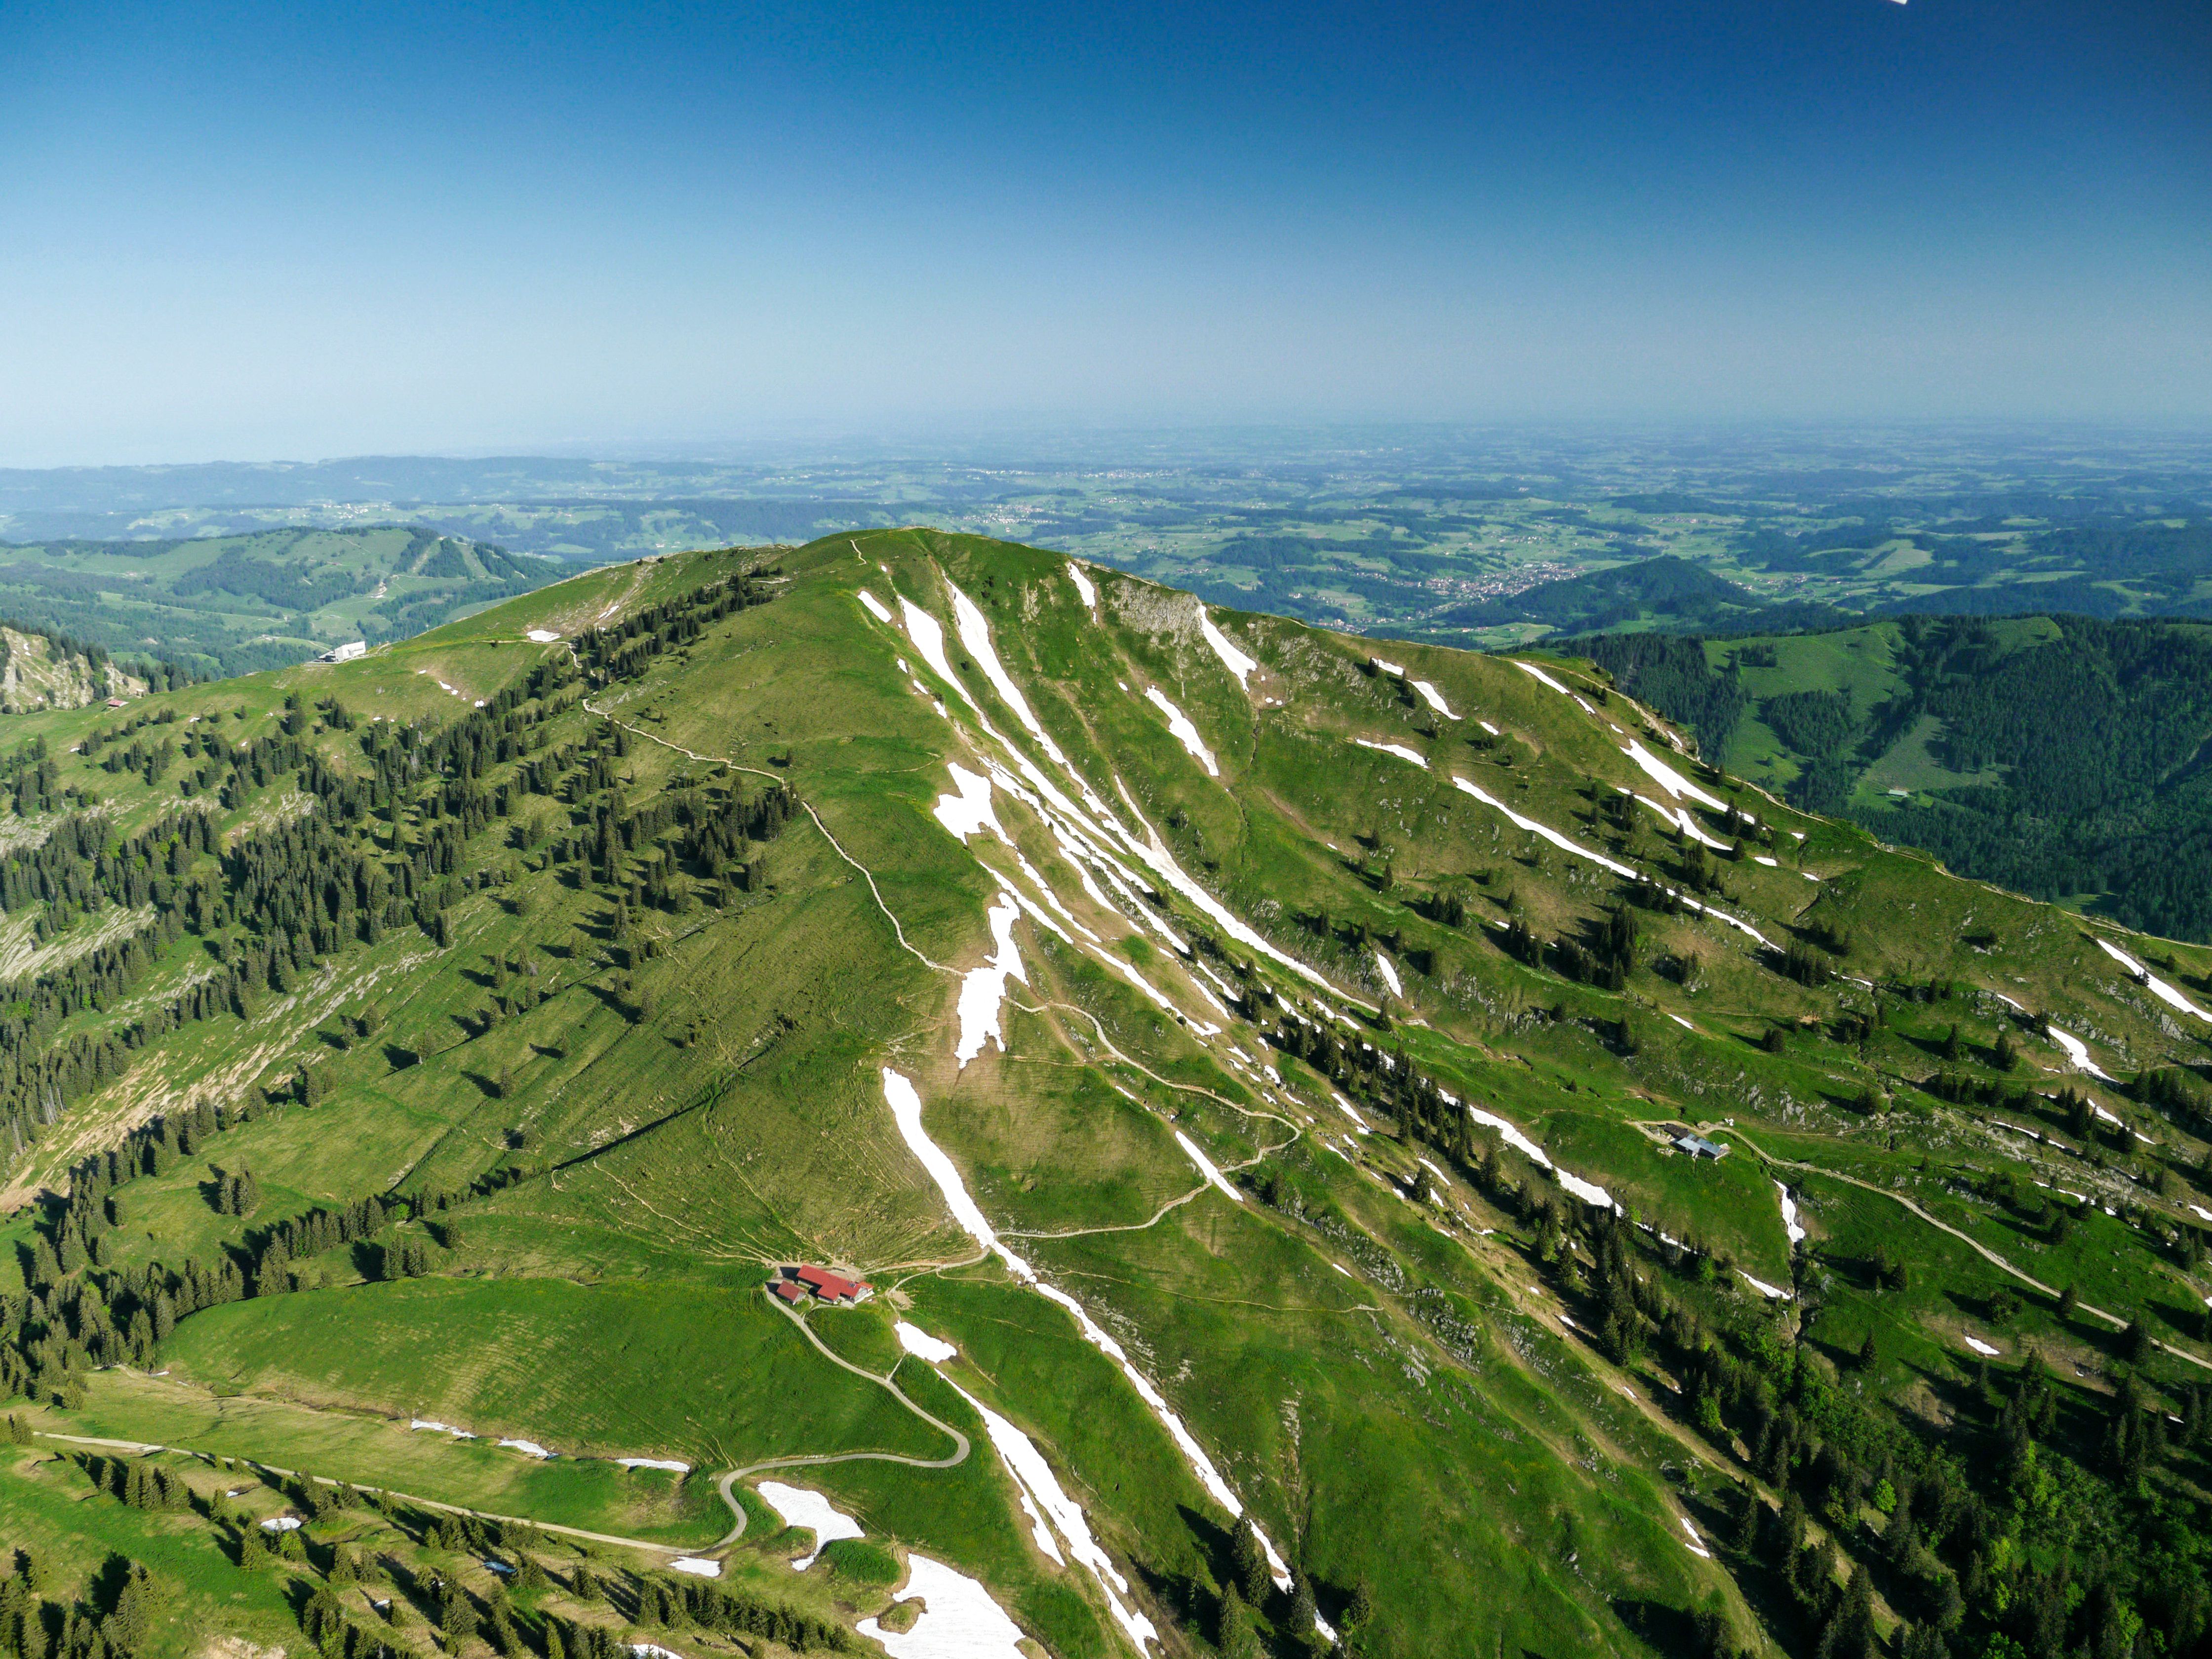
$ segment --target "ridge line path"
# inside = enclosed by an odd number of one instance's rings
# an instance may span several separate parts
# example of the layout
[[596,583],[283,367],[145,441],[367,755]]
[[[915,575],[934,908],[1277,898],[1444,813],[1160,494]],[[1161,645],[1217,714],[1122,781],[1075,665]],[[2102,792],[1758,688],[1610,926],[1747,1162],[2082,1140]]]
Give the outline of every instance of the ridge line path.
[[716,1479],[716,1490],[736,1520],[731,1531],[709,1547],[714,1552],[725,1551],[743,1537],[748,1521],[732,1489],[741,1478],[763,1471],[859,1461],[881,1461],[922,1469],[943,1469],[957,1467],[969,1458],[973,1444],[966,1434],[915,1404],[896,1385],[890,1374],[876,1374],[843,1358],[824,1345],[799,1313],[770,1297],[771,1303],[803,1333],[818,1352],[843,1370],[882,1387],[914,1414],[951,1437],[956,1446],[951,1456],[937,1459],[923,1459],[901,1454],[868,1451],[797,1455],[766,1460],[728,1471]]
[[[900,945],[933,970],[957,975],[960,970],[930,958],[908,940],[899,921],[883,897],[869,869],[846,852],[809,801],[793,790],[791,796],[803,808],[839,857],[860,873],[866,880],[879,909],[890,922]],[[647,731],[609,710],[598,708],[586,697],[580,706],[645,739],[659,744],[702,764],[727,765],[733,769],[783,782],[776,774],[740,763],[724,757],[703,755]]]
[[[1910,1197],[1862,1178],[1830,1170],[1813,1164],[1778,1158],[1768,1153],[1734,1125],[1701,1125],[1699,1133],[1727,1133],[1735,1136],[1765,1164],[1771,1167],[1797,1170],[1853,1186],[1895,1201],[1929,1224],[1961,1242],[1994,1266],[2056,1302],[2062,1293],[2040,1281],[1962,1231],[1935,1217]],[[2130,1322],[2115,1314],[2077,1299],[2076,1309],[2106,1322],[2115,1328],[2124,1329]],[[2205,1370],[2212,1371],[2212,1362],[2154,1338],[2155,1347]]]

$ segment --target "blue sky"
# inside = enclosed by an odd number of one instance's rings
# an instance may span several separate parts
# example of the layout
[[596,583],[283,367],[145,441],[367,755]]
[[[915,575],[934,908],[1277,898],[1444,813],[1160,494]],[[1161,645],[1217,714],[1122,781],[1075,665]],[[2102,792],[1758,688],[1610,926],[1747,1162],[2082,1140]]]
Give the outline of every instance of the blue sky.
[[983,421],[1144,422],[1339,419],[2051,417],[2212,423],[2212,7],[2014,0],[1800,0],[1431,6],[825,6],[13,7],[0,10],[10,109],[0,129],[0,465],[714,441],[804,428],[929,432]]

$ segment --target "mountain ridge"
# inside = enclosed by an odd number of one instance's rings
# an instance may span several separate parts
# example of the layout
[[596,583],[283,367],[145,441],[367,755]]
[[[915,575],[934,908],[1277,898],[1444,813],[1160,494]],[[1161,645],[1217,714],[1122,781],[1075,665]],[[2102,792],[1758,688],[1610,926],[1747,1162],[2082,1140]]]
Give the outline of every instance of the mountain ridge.
[[[66,933],[82,911],[143,902],[152,925],[93,980],[39,981],[0,1106],[26,1150],[1,1371],[37,1430],[190,1447],[665,1547],[601,1560],[520,1526],[463,1535],[408,1503],[310,1510],[307,1559],[275,1569],[340,1626],[363,1620],[328,1553],[380,1551],[411,1619],[506,1622],[532,1644],[661,1638],[725,1652],[739,1613],[666,1565],[677,1547],[715,1559],[720,1595],[854,1635],[908,1577],[940,1619],[967,1583],[1054,1653],[1299,1651],[1327,1630],[1360,1652],[1822,1650],[2010,1630],[1973,1580],[1974,1516],[2002,1499],[1967,1334],[2029,1380],[2029,1350],[2101,1368],[2060,1384],[2066,1417],[2181,1407],[2206,1365],[2193,1238],[2207,951],[2135,937],[1960,880],[1697,763],[1664,717],[1577,669],[1327,634],[1006,544],[908,530],[593,570],[366,656],[34,718],[57,772],[22,816],[46,847],[0,858],[0,901]],[[759,1486],[714,1478],[768,1460],[946,1451],[871,1375],[974,1443],[953,1466],[807,1462],[788,1473],[877,1541],[800,1574]],[[2163,1622],[2193,1557],[2112,1555],[2095,1599]],[[813,1261],[872,1280],[871,1303],[792,1318],[765,1294],[778,1267]],[[2141,1462],[2164,1504],[2199,1504],[2201,1453],[2180,1439]],[[1953,1482],[1923,1504],[1924,1563],[1887,1533],[1900,1489]],[[77,854],[69,791],[100,795],[101,843]],[[240,1571],[211,1550],[161,1571],[219,1589]],[[2101,1200],[2038,1219],[2035,1178]],[[66,908],[21,886],[34,866],[86,887]],[[505,1588],[483,1553],[530,1559],[544,1583]],[[204,1461],[146,1454],[164,1480],[221,1478]],[[1675,1150],[1692,1128],[1733,1148],[1717,1162]],[[76,1309],[51,1346],[33,1309]],[[32,1507],[43,1548],[78,1535]],[[280,1480],[246,1504],[305,1502]]]

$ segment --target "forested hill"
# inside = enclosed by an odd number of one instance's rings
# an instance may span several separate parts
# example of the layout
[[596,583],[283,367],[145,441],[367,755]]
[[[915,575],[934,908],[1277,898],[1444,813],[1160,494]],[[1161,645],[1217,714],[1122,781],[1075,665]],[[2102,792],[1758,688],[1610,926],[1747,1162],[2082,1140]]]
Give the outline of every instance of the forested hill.
[[[330,1659],[775,1659],[826,1652],[1054,1659],[2212,1659],[2212,948],[2152,940],[1960,878],[1693,759],[1673,722],[1577,666],[1329,634],[1004,542],[907,529],[602,567],[359,656],[10,718],[0,785],[0,1656],[148,1659],[312,1650]],[[1836,651],[1836,677],[1949,684],[1933,634]],[[1995,635],[1989,672],[2063,642]]]
[[58,541],[0,544],[0,615],[68,635],[121,657],[169,659],[197,676],[230,675],[295,662],[347,640],[363,639],[373,644],[422,632],[477,606],[514,596],[568,574],[561,562],[415,526],[380,526],[350,530],[285,530],[179,540]]
[[1812,811],[1848,815],[1890,841],[1925,848],[1957,871],[2039,896],[2089,903],[2136,927],[2175,938],[2212,939],[2212,625],[2177,621],[1911,617],[1854,629],[1726,640],[1619,635],[1563,642],[1559,652],[1594,662],[1622,686],[1696,731],[1703,753]]

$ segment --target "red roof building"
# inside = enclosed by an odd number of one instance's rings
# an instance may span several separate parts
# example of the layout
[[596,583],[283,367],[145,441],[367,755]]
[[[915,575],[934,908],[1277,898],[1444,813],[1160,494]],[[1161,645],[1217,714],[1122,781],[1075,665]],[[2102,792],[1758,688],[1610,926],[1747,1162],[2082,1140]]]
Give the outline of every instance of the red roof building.
[[864,1300],[872,1293],[872,1287],[865,1282],[850,1280],[825,1268],[806,1264],[796,1269],[793,1278],[823,1300],[851,1304]]
[[799,1285],[788,1280],[780,1280],[771,1285],[772,1292],[788,1304],[796,1304],[804,1300],[806,1293]]

